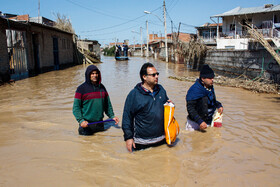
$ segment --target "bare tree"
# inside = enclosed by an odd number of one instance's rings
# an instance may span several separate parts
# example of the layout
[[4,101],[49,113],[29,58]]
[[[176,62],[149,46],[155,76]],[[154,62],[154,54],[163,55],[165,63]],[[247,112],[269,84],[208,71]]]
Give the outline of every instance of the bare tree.
[[55,26],[57,28],[71,33],[75,33],[74,28],[73,30],[72,24],[70,18],[68,18],[64,15],[60,15],[60,13],[55,13],[54,16],[56,17],[56,21]]
[[182,42],[180,42],[178,43],[179,47],[178,54],[183,55],[187,63],[192,66],[193,69],[197,69],[202,64],[207,52],[207,48],[205,44],[204,44],[199,40],[195,39],[197,38],[192,38],[188,43]]

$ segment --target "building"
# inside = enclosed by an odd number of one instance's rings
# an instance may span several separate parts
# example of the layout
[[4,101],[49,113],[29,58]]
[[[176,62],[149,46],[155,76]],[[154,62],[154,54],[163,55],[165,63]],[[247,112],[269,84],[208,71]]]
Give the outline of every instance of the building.
[[128,46],[129,50],[129,55],[132,56],[144,56],[143,52],[144,50],[145,45],[144,44],[140,45],[142,44],[133,44]]
[[[177,33],[173,32],[175,33],[167,34],[167,39],[168,57],[170,61],[175,61],[175,50],[178,46],[177,44],[180,42],[187,43],[193,38],[197,35],[196,34],[184,33],[181,32]],[[156,34],[149,34],[149,51],[148,56],[152,56],[156,59],[158,58],[163,60],[166,56],[165,43],[165,37],[160,37]],[[142,54],[141,51],[141,45],[135,45],[134,49],[134,45],[130,45],[130,48],[132,52],[132,56],[146,56],[147,54],[147,43],[142,44]]]
[[117,45],[118,47],[118,45],[122,46],[125,45],[129,45],[129,41],[128,40],[124,40],[124,42],[116,42],[110,43],[108,47],[110,48]]
[[172,34],[171,38],[173,41],[177,39],[179,42],[183,42],[187,43],[191,41],[191,39],[197,37],[197,36],[196,34],[188,33],[184,33],[180,32],[178,33],[173,33],[173,36]]
[[[216,71],[220,73],[230,74],[232,76],[246,76],[252,80],[261,79],[267,79],[271,82],[280,84],[280,68],[279,64],[276,60],[274,51],[280,49],[280,37],[279,33],[280,19],[280,5],[267,4],[261,7],[242,8],[238,7],[226,12],[211,17],[212,20],[217,19],[216,23],[221,24],[219,23],[222,19],[222,30],[221,33],[217,26],[217,39],[216,37],[217,47],[207,51],[206,57],[204,63],[209,64]],[[252,30],[256,33],[261,33],[261,36],[255,37],[257,36],[249,34]],[[258,41],[261,39],[263,44]],[[270,45],[265,45],[265,43],[269,43]]]
[[[178,51],[180,45],[178,44],[181,43],[188,43],[190,42],[192,38],[196,37],[196,34],[185,33],[179,32],[180,33],[175,32],[173,33],[167,34],[167,39],[168,57],[169,61],[179,63],[179,61],[178,59],[180,58],[177,53],[176,55],[176,50]],[[152,51],[155,58],[165,59],[166,55],[165,46],[165,38],[161,38],[157,41],[152,41],[151,44]]]
[[255,42],[253,38],[249,35],[248,30],[246,26],[251,26],[256,29],[258,32],[262,33],[266,40],[270,42],[274,47],[280,48],[280,39],[279,41],[280,33],[280,5],[267,4],[261,7],[257,7],[245,8],[237,7],[229,11],[211,17],[212,19],[217,18],[218,25],[221,17],[222,21],[222,32],[219,31],[217,37],[217,49],[228,49],[245,50],[250,49]]
[[159,38],[158,34],[149,34],[149,41],[161,41],[165,39],[165,37],[160,36]]
[[77,47],[82,51],[87,51],[93,54],[100,60],[101,56],[100,55],[100,46],[101,46],[97,40],[78,40],[77,43]]
[[55,26],[55,22],[51,20],[41,16],[39,17],[31,17],[29,18],[29,22],[39,23],[45,25],[51,26]]
[[217,37],[217,27],[218,25],[218,29],[219,33],[222,33],[222,27],[223,23],[218,23],[220,24],[214,23],[206,23],[203,25],[198,27],[194,27],[197,29],[197,35],[198,39],[202,40],[205,45],[210,46],[215,46],[217,45],[216,41]]
[[37,17],[29,17],[29,15],[27,14],[23,15],[19,15],[3,13],[0,12],[0,16],[4,18],[5,18],[16,21],[24,21],[38,23],[45,25],[51,26],[55,26],[55,22],[54,21],[41,16]]
[[[150,56],[152,55],[155,59],[159,58],[161,59],[165,59],[166,55],[165,46],[165,37],[160,37],[156,34],[149,34],[149,51],[148,55]],[[170,34],[168,35],[167,36],[167,41],[168,55],[169,57],[171,47],[172,45],[172,41],[171,34]],[[144,52],[145,57],[147,53],[147,51],[146,53],[147,46],[145,44]]]
[[73,51],[73,33],[66,32],[51,26],[33,22],[25,21],[29,16],[23,16],[18,18],[23,20],[14,20],[5,18],[5,16],[0,16],[0,42],[1,46],[0,53],[0,64],[1,66],[0,73],[5,75],[9,72],[10,77],[15,80],[24,78],[47,71],[60,69],[74,64]]

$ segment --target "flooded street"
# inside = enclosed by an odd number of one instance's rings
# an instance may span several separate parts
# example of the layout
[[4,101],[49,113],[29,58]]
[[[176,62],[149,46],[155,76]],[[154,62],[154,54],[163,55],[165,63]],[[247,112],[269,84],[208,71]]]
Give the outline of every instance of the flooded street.
[[[187,115],[185,97],[187,89],[194,83],[169,79],[168,76],[177,76],[198,75],[198,72],[190,72],[182,65],[168,64],[150,59],[160,73],[159,82],[166,90],[169,97],[176,105],[175,116],[179,123],[181,130],[178,143],[173,147],[162,146],[130,154],[126,149],[121,128],[112,127],[104,132],[97,133],[93,136],[79,136],[77,131],[78,125],[72,113],[72,108],[75,90],[84,80],[85,67],[81,65],[64,70],[45,73],[38,76],[18,81],[11,85],[5,85],[0,87],[0,149],[0,186],[195,186],[280,186],[279,176],[280,172],[280,99],[280,95],[257,94],[237,88],[215,86],[217,99],[224,105],[223,128],[208,128],[206,133],[185,131],[185,124]],[[128,61],[116,61],[111,57],[103,57],[103,64],[96,64],[101,71],[102,81],[109,93],[115,114],[122,120],[122,112],[126,96],[133,87],[140,81],[139,72],[141,66],[145,62],[145,58],[132,58]]]

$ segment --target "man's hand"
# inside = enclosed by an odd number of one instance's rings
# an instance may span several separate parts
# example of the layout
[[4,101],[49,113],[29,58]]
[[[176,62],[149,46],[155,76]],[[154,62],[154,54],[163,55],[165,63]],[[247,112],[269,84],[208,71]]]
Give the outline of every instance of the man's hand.
[[207,128],[207,124],[204,122],[203,121],[200,125],[200,129],[203,130]]
[[218,111],[221,115],[223,112],[223,107],[219,107],[221,108],[218,108]]
[[84,121],[79,125],[84,128],[88,127],[88,122],[86,121]]
[[171,101],[173,100],[167,100],[168,104],[169,103],[175,104]]
[[115,121],[115,125],[117,125],[119,122],[119,118],[118,117],[114,117],[113,120]]
[[130,139],[126,140],[126,146],[128,151],[131,152],[132,152],[132,145],[134,149],[135,148],[136,148],[135,144],[133,139]]

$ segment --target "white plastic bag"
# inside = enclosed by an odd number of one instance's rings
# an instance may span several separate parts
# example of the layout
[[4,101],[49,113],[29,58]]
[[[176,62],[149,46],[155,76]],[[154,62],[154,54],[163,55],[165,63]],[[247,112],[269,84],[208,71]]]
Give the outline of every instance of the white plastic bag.
[[216,110],[213,116],[213,119],[211,123],[211,127],[222,127],[222,118],[223,114],[221,114],[217,111],[219,110]]

